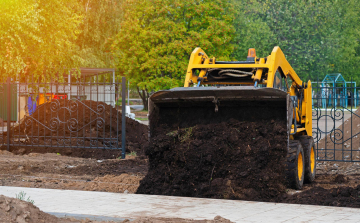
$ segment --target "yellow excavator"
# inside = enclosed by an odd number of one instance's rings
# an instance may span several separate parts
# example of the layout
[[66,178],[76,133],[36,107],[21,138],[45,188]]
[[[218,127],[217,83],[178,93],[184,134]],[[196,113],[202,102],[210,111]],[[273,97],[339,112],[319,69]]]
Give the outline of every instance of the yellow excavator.
[[172,128],[185,128],[200,124],[209,124],[213,120],[227,121],[232,118],[242,121],[253,121],[268,122],[275,117],[287,121],[287,136],[288,153],[286,159],[286,179],[291,188],[301,189],[304,182],[311,182],[315,180],[316,164],[316,153],[312,136],[312,94],[311,81],[303,82],[290,65],[280,47],[276,46],[270,55],[264,58],[257,57],[254,47],[249,49],[246,61],[217,61],[215,57],[211,58],[200,48],[196,48],[191,55],[186,75],[184,86],[168,90],[159,91],[152,94],[149,100],[149,118],[150,138],[155,134],[157,125],[165,124]]

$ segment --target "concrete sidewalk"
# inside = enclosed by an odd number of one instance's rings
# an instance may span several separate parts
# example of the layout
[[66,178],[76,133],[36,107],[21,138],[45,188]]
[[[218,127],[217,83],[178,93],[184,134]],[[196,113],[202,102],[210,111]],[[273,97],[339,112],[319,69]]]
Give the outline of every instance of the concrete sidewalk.
[[15,195],[22,191],[26,192],[26,197],[30,196],[35,203],[42,211],[61,216],[93,216],[97,219],[111,220],[123,218],[128,218],[132,219],[140,217],[174,218],[197,219],[195,220],[208,219],[213,219],[218,215],[236,222],[323,222],[321,223],[338,222],[350,223],[360,222],[360,209],[319,206],[287,204],[258,202],[223,200],[179,197],[161,196],[98,192],[29,188],[0,186],[0,194],[10,197],[15,197]]

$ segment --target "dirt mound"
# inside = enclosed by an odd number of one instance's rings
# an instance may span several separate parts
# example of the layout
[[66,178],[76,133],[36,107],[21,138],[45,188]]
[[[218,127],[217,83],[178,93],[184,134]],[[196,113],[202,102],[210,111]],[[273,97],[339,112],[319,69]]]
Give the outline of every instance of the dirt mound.
[[270,201],[285,192],[285,169],[284,162],[287,152],[287,136],[286,123],[273,120],[267,123],[251,122],[241,122],[233,119],[226,122],[215,124],[201,125],[170,132],[164,130],[164,134],[159,134],[152,138],[146,151],[149,158],[149,172],[140,184],[137,193],[142,194],[173,195],[180,196],[218,198]]
[[92,183],[85,187],[85,190],[94,191],[107,191],[123,193],[135,193],[139,185],[140,181],[143,177],[128,175],[130,174],[122,174],[119,176],[107,175],[103,177],[98,177],[93,180]]
[[10,198],[0,195],[0,222],[17,223],[35,223],[46,222],[51,223],[56,222],[60,222],[56,217],[49,214],[43,212],[38,208],[31,203],[19,200],[19,199]]
[[[41,211],[38,207],[35,206],[31,203],[27,202],[17,199],[6,197],[0,194],[0,222],[13,223],[112,223],[115,221],[94,221],[87,219],[83,219],[81,220],[73,218],[58,218],[54,216]],[[231,221],[220,216],[216,216],[213,220],[192,220],[176,218],[147,218],[147,217],[135,219],[131,221],[127,219],[121,222],[148,223],[158,223],[175,222],[214,223],[231,223]]]
[[[352,118],[345,120],[343,124],[342,124],[333,131],[318,142],[318,156],[322,159],[335,160],[356,161],[360,161],[360,135],[359,137],[360,129],[360,108],[352,114]],[[336,120],[340,120],[344,116],[344,112],[341,108],[336,110],[330,113]],[[332,124],[332,120],[328,119],[328,125],[331,127],[328,127],[327,131],[330,131],[333,126]],[[333,152],[335,148],[335,153]]]
[[[30,149],[26,148],[24,153],[46,151],[64,154],[66,155],[90,158],[117,158],[122,153],[118,150],[101,151],[96,147],[104,147],[121,148],[121,113],[111,106],[105,103],[87,100],[78,102],[67,100],[54,100],[53,102],[40,105],[30,117],[26,117],[19,125],[12,128],[14,139],[20,138],[19,141],[25,141],[26,144],[32,144],[36,146]],[[126,148],[127,152],[134,151],[139,155],[144,155],[142,145],[148,141],[148,130],[147,126],[129,118],[126,118],[126,137],[127,143]],[[76,147],[79,146],[86,146],[91,149],[74,149],[52,148],[57,146],[55,145]],[[46,148],[35,147],[39,145],[50,145]],[[17,147],[12,150],[17,150]]]
[[306,204],[315,205],[334,206],[349,207],[353,207],[360,208],[360,185],[356,186],[355,188],[351,187],[340,187],[329,189],[325,189],[321,187],[315,187],[305,191],[301,193],[299,193],[289,196],[285,199],[279,201],[285,203]]

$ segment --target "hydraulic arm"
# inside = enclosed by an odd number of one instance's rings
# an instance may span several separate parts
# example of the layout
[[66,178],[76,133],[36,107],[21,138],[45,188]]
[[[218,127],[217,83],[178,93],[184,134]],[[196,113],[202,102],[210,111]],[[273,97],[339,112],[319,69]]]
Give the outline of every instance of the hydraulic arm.
[[284,54],[277,45],[268,57],[262,58],[256,57],[255,49],[251,48],[248,52],[248,56],[246,61],[216,61],[216,58],[209,58],[201,48],[196,48],[191,55],[185,79],[184,87],[198,86],[203,85],[218,85],[239,86],[237,85],[260,87],[275,88],[286,91],[291,97],[293,103],[294,111],[292,134],[304,134],[301,132],[306,131],[306,135],[312,136],[312,105],[311,100],[312,92],[310,80],[306,83],[301,80],[286,59]]

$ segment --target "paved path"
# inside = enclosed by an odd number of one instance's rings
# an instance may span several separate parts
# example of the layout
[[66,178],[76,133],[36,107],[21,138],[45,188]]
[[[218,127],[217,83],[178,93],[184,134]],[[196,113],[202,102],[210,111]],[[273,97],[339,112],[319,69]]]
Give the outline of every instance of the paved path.
[[130,105],[131,108],[137,111],[140,111],[144,109],[144,106],[142,105]]
[[224,200],[193,198],[130,194],[66,190],[44,189],[0,186],[0,194],[11,197],[15,197],[19,192],[23,191],[35,201],[35,205],[39,207],[42,211],[62,216],[66,215],[71,216],[102,216],[107,219],[114,218],[123,218],[152,217],[175,218],[195,219],[199,220],[204,219],[212,219],[218,215],[236,222],[313,222],[329,223],[334,222],[351,223],[360,222],[360,209],[349,208],[287,204],[243,201]]

